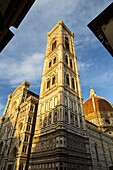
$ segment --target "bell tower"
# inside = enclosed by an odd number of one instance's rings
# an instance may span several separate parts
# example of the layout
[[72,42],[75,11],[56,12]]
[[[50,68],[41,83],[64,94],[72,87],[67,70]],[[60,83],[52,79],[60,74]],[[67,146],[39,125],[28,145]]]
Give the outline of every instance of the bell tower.
[[47,45],[44,66],[41,87],[39,103],[36,124],[33,141],[31,155],[30,165],[30,169],[52,169],[56,170],[81,169],[91,169],[91,159],[89,151],[89,147],[88,138],[86,134],[85,121],[81,91],[80,83],[77,65],[77,61],[75,52],[74,41],[74,33],[70,31],[62,21],[59,21],[55,27],[47,34]]

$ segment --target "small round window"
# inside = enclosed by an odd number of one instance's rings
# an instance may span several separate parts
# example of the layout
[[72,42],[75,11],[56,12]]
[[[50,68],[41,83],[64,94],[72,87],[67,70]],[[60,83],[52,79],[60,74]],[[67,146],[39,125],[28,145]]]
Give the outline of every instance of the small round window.
[[106,119],[105,122],[106,124],[110,124],[110,121]]

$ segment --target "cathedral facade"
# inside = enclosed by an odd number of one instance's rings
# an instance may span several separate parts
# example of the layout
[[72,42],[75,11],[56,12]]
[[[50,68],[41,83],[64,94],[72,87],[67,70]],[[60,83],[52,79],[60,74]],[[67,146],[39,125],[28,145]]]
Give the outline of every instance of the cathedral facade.
[[[95,114],[90,110],[87,114],[87,107],[91,107],[92,103],[83,106],[83,101],[81,91],[80,83],[74,44],[74,33],[70,31],[62,21],[59,21],[55,27],[46,35],[48,39],[41,85],[40,96],[34,93],[29,90],[30,83],[26,81],[19,85],[13,93],[8,96],[8,101],[3,115],[0,119],[0,169],[3,170],[45,170],[49,169],[54,170],[90,170],[95,169],[108,170],[111,165],[112,167],[112,158],[113,154],[112,147],[113,146],[112,139],[112,135],[107,134],[109,130],[105,129],[105,127],[100,126],[90,119],[92,113],[92,118]],[[94,98],[94,93],[92,88],[91,94]],[[112,119],[108,121],[112,122]],[[109,129],[112,129],[111,125]]]

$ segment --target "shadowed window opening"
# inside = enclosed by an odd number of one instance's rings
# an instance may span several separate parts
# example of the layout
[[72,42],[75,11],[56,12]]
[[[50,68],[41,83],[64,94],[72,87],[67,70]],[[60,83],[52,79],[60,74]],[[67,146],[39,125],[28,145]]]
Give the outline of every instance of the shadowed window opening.
[[29,136],[25,135],[25,140],[23,141],[28,142],[28,137]]
[[52,79],[52,85],[56,84],[55,83],[55,75]]
[[19,169],[19,170],[23,170],[23,164],[21,162]]
[[107,118],[105,121],[106,124],[110,124],[110,122]]
[[72,69],[72,59],[70,59],[70,66]]
[[67,73],[66,78],[66,82],[68,86],[69,84],[69,75]]
[[69,41],[68,37],[65,37],[65,46],[68,51],[69,49]]
[[72,78],[72,88],[75,89],[74,78]]
[[27,147],[27,145],[24,145],[23,148],[22,152],[25,153],[26,153]]
[[47,88],[50,88],[50,80],[48,80],[47,83]]
[[26,131],[30,131],[30,125],[27,125],[27,127]]
[[56,62],[56,56],[53,60],[53,64],[57,63]]
[[55,40],[52,44],[52,49],[53,51],[56,47],[56,42]]
[[51,67],[52,63],[50,60],[49,65],[49,69]]
[[68,58],[66,54],[65,59],[66,64],[68,64]]

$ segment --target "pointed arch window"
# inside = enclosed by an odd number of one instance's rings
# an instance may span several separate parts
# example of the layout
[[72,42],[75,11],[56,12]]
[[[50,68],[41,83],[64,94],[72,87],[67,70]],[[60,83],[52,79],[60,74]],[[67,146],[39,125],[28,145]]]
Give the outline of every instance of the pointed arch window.
[[72,88],[75,89],[74,78],[72,78]]
[[69,49],[69,41],[68,37],[65,37],[65,46],[68,51]]
[[19,170],[23,170],[24,166],[23,167],[23,163],[21,163],[19,169]]
[[56,84],[55,83],[55,75],[52,79],[52,85]]
[[47,83],[47,89],[50,88],[50,80],[48,80]]
[[69,123],[68,122],[68,113],[66,109],[65,114],[65,122]]
[[66,74],[66,81],[67,85],[70,85],[69,80],[69,76],[70,75]]
[[56,41],[56,39],[52,44],[52,52],[56,47],[56,43],[57,45]]
[[57,121],[57,111],[55,111],[54,114],[54,123],[58,122]]
[[51,67],[52,63],[52,61],[50,61],[49,64],[49,69]]
[[66,64],[68,64],[68,56],[66,54],[65,59]]
[[57,63],[56,62],[56,56],[53,60],[53,64]]
[[72,68],[73,67],[72,63],[72,59],[70,59],[70,67]]

